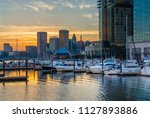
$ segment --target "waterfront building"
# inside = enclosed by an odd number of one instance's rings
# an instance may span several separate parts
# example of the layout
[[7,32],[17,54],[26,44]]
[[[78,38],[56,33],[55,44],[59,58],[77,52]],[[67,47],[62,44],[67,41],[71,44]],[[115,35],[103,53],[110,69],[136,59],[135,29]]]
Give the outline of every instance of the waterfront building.
[[64,48],[68,50],[69,50],[69,30],[60,30],[59,33],[59,48]]
[[4,52],[12,52],[13,50],[12,46],[8,43],[4,43]]
[[33,58],[37,57],[37,47],[35,46],[26,46],[26,52],[28,55],[28,57]]
[[92,57],[90,58],[96,57],[100,57],[101,53],[99,46],[100,48],[100,41],[93,41],[90,45],[85,47],[85,52],[87,57]]
[[49,47],[50,51],[55,51],[59,49],[59,38],[57,37],[51,37],[49,41]]
[[61,48],[55,52],[55,57],[61,59],[66,59],[71,57],[71,53],[66,49],[65,48]]
[[[126,41],[126,32],[127,31],[128,31],[128,36],[132,36],[133,34],[133,18],[132,11],[133,9],[132,0],[115,0],[111,1],[106,0],[102,0],[102,6],[99,6],[102,11],[103,12],[100,12],[100,20],[101,27],[100,27],[102,31],[101,37],[103,41],[103,50],[105,57],[105,58],[112,57],[112,56],[118,58],[124,58],[126,57],[125,53]],[[127,24],[127,29],[128,30],[126,30],[126,26]],[[101,5],[100,3],[99,5]]]
[[134,59],[138,59],[137,58],[141,60],[142,59],[144,59],[144,57],[150,56],[150,6],[149,8],[150,4],[150,0],[133,0],[133,11],[134,15],[133,13],[134,21],[134,33],[133,40],[130,40],[129,46],[129,50],[130,58]]
[[47,32],[37,32],[37,53],[39,58],[46,58],[47,56],[47,51],[46,53],[47,45]]

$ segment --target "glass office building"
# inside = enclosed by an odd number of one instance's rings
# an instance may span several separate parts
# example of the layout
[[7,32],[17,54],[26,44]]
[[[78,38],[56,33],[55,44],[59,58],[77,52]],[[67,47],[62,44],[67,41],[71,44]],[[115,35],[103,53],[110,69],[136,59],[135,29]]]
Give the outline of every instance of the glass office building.
[[150,56],[150,0],[133,0],[133,16],[134,22],[133,20],[134,27],[133,29],[134,35],[133,37],[135,45],[133,45],[133,42],[130,42],[129,47],[130,53],[130,57],[133,59],[138,58],[143,59],[145,57]]
[[134,0],[134,38],[135,42],[149,42],[150,40],[150,0]]

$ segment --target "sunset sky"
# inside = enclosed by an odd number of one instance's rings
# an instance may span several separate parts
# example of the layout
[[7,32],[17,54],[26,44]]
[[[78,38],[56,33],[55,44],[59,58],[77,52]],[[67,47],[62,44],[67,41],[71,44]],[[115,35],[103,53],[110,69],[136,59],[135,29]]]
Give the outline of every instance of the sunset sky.
[[83,39],[86,40],[98,40],[98,11],[96,6],[97,0],[0,0],[0,50],[4,49],[3,48],[3,43],[10,43],[14,48],[15,50],[16,41],[18,38],[19,48],[20,50],[24,50],[26,45],[36,45],[36,32],[40,31],[44,31],[48,32],[49,36],[49,37],[54,36],[58,36],[58,31],[61,29],[65,29],[70,30],[70,39],[72,35],[74,32],[77,36],[77,37],[79,41],[79,35],[83,33]]

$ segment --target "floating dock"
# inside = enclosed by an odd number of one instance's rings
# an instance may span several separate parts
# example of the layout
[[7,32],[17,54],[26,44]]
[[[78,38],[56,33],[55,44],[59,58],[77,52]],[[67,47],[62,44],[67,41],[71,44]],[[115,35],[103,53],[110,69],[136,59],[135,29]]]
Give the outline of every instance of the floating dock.
[[26,76],[13,76],[15,77],[3,76],[5,77],[0,77],[0,82],[16,82],[27,81],[28,79],[28,77]]

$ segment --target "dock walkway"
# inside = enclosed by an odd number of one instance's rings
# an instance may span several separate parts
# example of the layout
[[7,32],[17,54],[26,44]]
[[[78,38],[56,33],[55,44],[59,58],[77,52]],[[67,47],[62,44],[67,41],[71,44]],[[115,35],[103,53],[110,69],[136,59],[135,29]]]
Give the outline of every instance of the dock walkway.
[[16,82],[27,81],[28,80],[28,76],[13,76],[15,77],[3,76],[5,77],[0,77],[0,82]]

